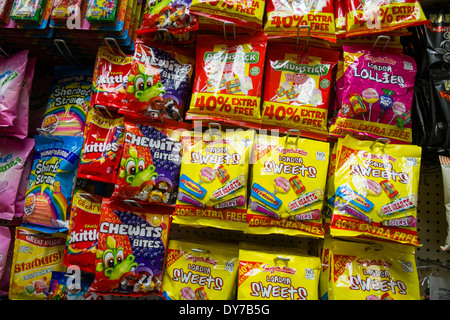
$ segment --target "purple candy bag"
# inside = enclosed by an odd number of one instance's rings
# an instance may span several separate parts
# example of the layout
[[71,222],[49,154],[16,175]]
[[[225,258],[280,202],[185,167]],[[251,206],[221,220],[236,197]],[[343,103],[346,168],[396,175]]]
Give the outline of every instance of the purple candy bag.
[[0,280],[2,279],[6,264],[9,246],[10,246],[11,236],[11,234],[9,228],[4,226],[0,226]]
[[0,57],[0,127],[12,126],[16,117],[18,104],[21,90],[23,85],[23,81],[28,59],[28,50],[24,50],[6,58]]
[[34,158],[34,147],[25,162],[24,167],[22,171],[21,178],[18,187],[15,204],[15,210],[14,217],[19,218],[23,216],[24,212],[25,197],[28,183]]

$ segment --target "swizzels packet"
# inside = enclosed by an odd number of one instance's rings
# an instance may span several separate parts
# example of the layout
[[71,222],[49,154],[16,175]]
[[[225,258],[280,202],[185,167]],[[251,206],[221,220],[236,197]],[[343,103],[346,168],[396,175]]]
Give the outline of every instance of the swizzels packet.
[[233,244],[225,244],[207,241],[203,242],[172,240],[169,243],[166,261],[166,267],[162,284],[163,298],[167,300],[234,300],[236,296],[235,286],[237,278],[239,253],[238,246]]
[[330,92],[332,85],[332,70],[337,63],[339,56],[339,52],[311,47],[306,51],[293,45],[280,45],[269,45],[267,52],[264,86],[264,99],[262,107],[262,124],[280,127],[300,129],[303,136],[326,140],[328,132],[327,126]]
[[82,136],[87,112],[90,105],[90,101],[92,88],[92,71],[84,70],[80,70],[75,67],[61,67],[57,66],[55,69],[52,87],[42,122],[41,129],[48,133],[59,136],[67,135],[68,136]]
[[384,33],[392,30],[426,24],[427,20],[423,12],[420,4],[418,0],[392,1],[385,0],[377,1],[351,0],[346,0],[346,5],[347,9],[346,16],[346,37],[350,37],[378,33]]
[[120,112],[125,114],[140,115],[150,110],[156,111],[166,120],[182,121],[184,106],[187,100],[190,81],[193,72],[194,62],[190,55],[179,49],[159,48],[155,46],[150,47],[137,42],[132,62],[130,74],[127,85],[127,104],[122,105]]
[[387,138],[396,143],[411,143],[412,139],[411,128],[411,113],[416,72],[416,64],[413,58],[399,53],[392,53],[372,48],[368,46],[344,46],[344,80],[340,110],[335,122],[330,128],[330,135],[344,137],[346,133],[355,136],[375,138]]
[[17,227],[16,230],[13,261],[11,271],[11,277],[8,297],[12,300],[46,300],[46,295],[45,293],[49,286],[53,271],[64,271],[65,269],[62,262],[64,253],[64,247],[66,235],[58,232],[50,234],[46,234],[35,230],[23,227]]
[[329,143],[294,137],[282,137],[258,135],[256,139],[253,153],[254,159],[252,167],[252,180],[250,189],[249,202],[247,210],[247,220],[249,224],[249,228],[247,232],[264,234],[271,233],[323,237],[322,222],[322,212],[325,202],[325,190],[329,157]]
[[182,224],[206,226],[220,226],[221,228],[243,230],[247,225],[246,214],[247,198],[247,187],[249,172],[249,160],[256,133],[252,130],[243,131],[239,130],[229,132],[211,128],[204,133],[195,130],[188,136],[183,136],[183,154],[178,195],[174,217],[174,222]]
[[[333,5],[333,1],[310,1],[292,2],[280,0],[268,0],[267,7],[267,20],[264,26],[264,31],[270,36],[284,36],[288,35],[292,36],[296,36],[301,26],[309,26],[310,32],[310,36],[319,38],[334,42],[336,41],[335,26],[335,21]],[[301,31],[300,36],[305,35]]]
[[417,224],[418,188],[419,183],[421,159],[421,148],[417,146],[393,144],[385,141],[361,141],[348,136],[342,141],[337,160],[334,181],[334,208],[330,227],[332,236],[373,238],[413,245],[418,245]]
[[75,265],[81,270],[86,272],[95,273],[95,264],[98,236],[98,227],[100,222],[101,206],[101,197],[87,193],[81,190],[76,190],[72,199],[68,232],[63,263],[68,267]]
[[329,300],[420,300],[419,278],[417,272],[413,246],[408,246],[390,243],[362,243],[343,241],[333,239],[330,245],[329,256],[330,275],[329,282]]
[[182,133],[191,126],[185,125],[184,129],[180,125],[176,129],[152,120],[148,117],[137,117],[125,116],[125,131],[123,151],[114,190],[113,197],[170,205],[174,205],[177,197],[178,184],[182,158],[181,154],[182,142]]
[[319,257],[301,255],[292,251],[289,253],[263,249],[244,248],[239,250],[239,256],[238,295],[238,300],[319,300],[319,277],[321,266]]
[[96,265],[95,280],[91,286],[91,290],[102,295],[120,295],[139,296],[151,294],[161,295],[161,285],[168,242],[168,234],[170,227],[170,210],[166,207],[159,207],[156,212],[154,206],[144,204],[140,206],[130,206],[119,200],[113,200],[105,198],[102,202],[96,257]]
[[115,183],[122,153],[125,133],[124,122],[124,117],[113,112],[100,112],[101,109],[91,108],[87,115],[84,131],[84,141],[77,176],[82,178],[86,178],[107,183]]
[[80,153],[84,137],[58,136],[57,138],[44,136],[35,136],[35,154],[25,198],[23,222],[24,226],[46,232],[66,231],[68,227],[68,216],[79,160]]
[[101,46],[98,50],[93,76],[92,87],[91,106],[99,105],[114,109],[119,109],[123,104],[127,103],[126,97],[127,95],[126,89],[131,68],[132,56],[114,54],[107,46]]
[[259,124],[261,119],[260,108],[261,92],[267,41],[267,36],[261,33],[250,36],[238,36],[236,41],[223,39],[215,36],[207,35],[199,35],[197,39],[196,58],[196,72],[190,108],[186,115],[186,119],[197,120],[206,119],[220,121],[225,121],[237,124],[248,123]]

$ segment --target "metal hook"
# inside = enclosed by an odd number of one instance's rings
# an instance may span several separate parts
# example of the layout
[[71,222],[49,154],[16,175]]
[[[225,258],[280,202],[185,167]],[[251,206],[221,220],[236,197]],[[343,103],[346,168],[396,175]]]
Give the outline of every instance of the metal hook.
[[154,121],[154,119],[152,115],[150,114],[154,113],[157,114],[158,119],[164,124],[164,120],[162,116],[160,111],[158,110],[146,109],[148,110],[144,112],[147,116],[151,118],[152,121]]
[[170,41],[170,42],[172,46],[174,45],[172,36],[168,29],[164,28],[161,28],[157,30],[157,33],[160,41],[163,43],[165,42],[165,41],[164,37],[163,39],[164,33]]
[[37,131],[41,134],[45,136],[47,136],[47,137],[59,142],[63,142],[62,139],[61,139],[54,135],[48,132],[41,128],[37,128],[36,131]]
[[390,139],[388,138],[376,138],[378,139],[374,140],[370,147],[371,150],[377,142],[379,142],[383,144],[383,150],[386,146],[386,145],[390,143]]
[[191,251],[201,253],[208,253],[211,251],[203,249],[199,248],[191,248]]
[[86,200],[90,201],[99,202],[99,203],[101,202],[98,198],[91,194],[87,193],[81,193],[78,195]]
[[306,52],[308,52],[309,43],[310,37],[310,33],[311,29],[309,25],[302,25],[298,27],[297,31],[297,35],[295,51],[297,51],[299,42],[300,34],[300,29],[303,28],[307,28],[308,30],[305,47],[304,50]]
[[142,203],[141,205],[138,201],[130,199],[125,199],[124,202],[125,203],[131,207],[136,207],[143,208]]
[[227,40],[227,38],[226,25],[230,25],[232,26],[233,34],[233,41],[236,41],[236,28],[234,23],[232,22],[223,22],[223,29],[224,35],[224,39]]
[[[82,64],[76,59],[69,49],[67,45],[63,39],[54,39],[54,43],[61,54],[69,63],[73,65],[77,64],[80,68],[84,68]],[[70,60],[68,57],[63,51],[60,47],[60,44],[63,44],[70,58]]]
[[389,43],[391,39],[391,37],[389,36],[383,35],[381,35],[377,37],[373,45],[372,50],[374,50],[377,45],[379,41],[379,40],[384,39],[386,40],[386,42],[382,50],[380,51],[384,51]]
[[285,145],[287,145],[288,139],[289,138],[291,133],[297,133],[297,137],[295,143],[296,145],[298,141],[298,138],[299,140],[301,134],[300,130],[296,129],[289,129],[286,134],[285,141]]
[[290,258],[288,257],[284,257],[278,256],[274,259],[276,260],[289,261],[290,261]]
[[209,123],[208,124],[208,130],[210,138],[212,138],[213,135],[212,132],[213,129],[210,127],[214,126],[217,126],[218,128],[218,134],[221,138],[223,136],[221,128],[221,125],[219,123],[211,122]]
[[7,58],[11,57],[10,56],[4,49],[0,47],[0,52]]
[[376,251],[380,251],[384,249],[385,248],[381,245],[377,245],[376,244],[372,245],[367,245],[369,246],[365,247],[365,251],[373,250]]
[[101,113],[103,112],[99,110],[101,109],[106,112],[111,119],[115,118],[113,116],[107,107],[103,105],[96,105],[98,104],[94,105],[94,108]]
[[123,52],[118,43],[117,40],[111,37],[105,37],[104,40],[106,44],[112,53],[115,54],[115,52],[112,47],[111,48],[110,41],[111,43],[112,41],[116,48],[122,56],[126,57],[126,54]]

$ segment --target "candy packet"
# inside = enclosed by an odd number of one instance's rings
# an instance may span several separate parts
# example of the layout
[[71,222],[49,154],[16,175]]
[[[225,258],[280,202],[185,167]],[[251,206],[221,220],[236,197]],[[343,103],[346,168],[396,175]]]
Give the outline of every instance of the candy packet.
[[331,235],[338,237],[349,237],[368,238],[391,241],[404,244],[418,245],[417,222],[418,188],[420,175],[421,157],[421,148],[417,146],[393,144],[385,140],[363,141],[347,136],[342,142],[337,160],[334,182],[334,206],[330,228]]
[[8,252],[10,247],[11,237],[11,233],[8,227],[4,226],[0,226],[0,280],[1,280],[5,271],[7,260]]
[[20,95],[22,89],[23,81],[28,60],[28,50],[24,50],[5,58],[0,55],[0,128],[12,126],[16,118]]
[[95,273],[95,263],[98,238],[98,229],[100,220],[102,197],[88,193],[82,190],[75,190],[72,200],[70,212],[69,223],[63,264],[68,267],[75,266],[81,270],[86,272]]
[[289,136],[290,131],[285,137],[257,135],[254,146],[251,184],[247,212],[247,220],[250,228],[245,232],[252,233],[267,234],[271,233],[313,237],[323,237],[322,222],[322,210],[325,204],[325,194],[327,173],[329,158],[329,143],[300,138],[297,131],[297,137]]
[[[185,104],[188,100],[189,88],[194,66],[194,61],[191,57],[191,54],[180,48],[175,49],[173,48],[157,47],[155,44],[150,47],[140,42],[137,42],[131,66],[131,70],[127,85],[127,97],[128,103],[124,104],[120,109],[120,113],[135,115],[141,115],[150,111],[156,111],[165,120],[181,121],[184,115],[184,108]],[[157,119],[156,113],[151,112],[149,115]]]
[[447,233],[445,242],[444,246],[441,246],[441,250],[446,250],[446,251],[450,249],[450,186],[449,188],[450,182],[450,157],[443,156],[439,156],[439,159],[442,173],[443,183],[444,197],[446,217],[447,227]]
[[76,16],[81,14],[81,6],[82,0],[57,0],[53,2],[51,15],[50,16],[52,20],[60,21],[64,21],[70,18],[75,18]]
[[87,115],[84,130],[84,141],[79,164],[77,177],[90,179],[107,183],[115,183],[118,170],[122,154],[125,133],[124,122],[124,117],[112,111],[104,110],[95,107],[90,109]]
[[16,210],[15,204],[20,185],[20,178],[24,170],[26,161],[29,155],[33,152],[34,144],[34,140],[30,138],[21,139],[9,137],[0,137],[0,219],[13,220]]
[[24,22],[25,23],[29,23],[40,24],[44,11],[45,6],[46,7],[47,0],[14,0],[14,2],[10,14],[11,19],[18,23]]
[[15,237],[14,252],[9,291],[9,299],[14,300],[46,300],[46,293],[49,287],[52,274],[55,271],[65,271],[63,264],[64,246],[66,235],[58,232],[50,234],[46,234],[35,230],[24,227],[17,227]]
[[257,247],[253,248],[249,247],[244,247],[239,249],[239,267],[237,297],[238,300],[318,300],[319,277],[320,273],[321,265],[319,257],[305,255],[292,248],[289,252]]
[[182,144],[181,146],[182,135],[184,131],[189,129],[190,125],[182,123],[176,128],[160,122],[153,121],[150,117],[136,117],[126,116],[124,121],[125,127],[125,133],[123,150],[114,190],[113,197],[161,204],[166,205],[174,205],[177,197],[180,171],[182,158],[181,153]]
[[329,300],[329,284],[331,280],[331,276],[330,269],[331,271],[330,260],[330,249],[333,239],[333,238],[328,235],[326,235],[323,240],[320,244],[319,251],[319,255],[321,263],[321,268],[319,278],[319,296],[320,300]]
[[91,107],[99,105],[112,109],[119,109],[122,105],[127,103],[127,94],[126,89],[131,68],[132,59],[132,55],[123,55],[114,53],[106,46],[100,46],[98,50],[94,70],[92,85]]
[[35,155],[27,188],[25,198],[23,221],[24,226],[44,232],[66,231],[68,228],[68,219],[71,202],[82,145],[83,141],[83,137],[62,136],[55,137],[53,136],[49,137],[40,135],[35,137]]
[[210,128],[203,133],[199,130],[195,130],[183,136],[183,146],[179,190],[173,219],[174,223],[186,225],[218,227],[235,230],[245,230],[247,226],[247,221],[246,217],[248,196],[247,191],[249,172],[250,157],[255,138],[255,130],[235,130],[225,131],[220,128],[214,128],[210,123]]
[[142,296],[152,294],[161,295],[161,285],[168,242],[168,233],[170,228],[171,210],[167,207],[157,207],[146,204],[138,205],[132,204],[128,205],[123,201],[104,198],[102,203],[97,246],[95,279],[91,286],[92,291],[101,295],[111,295]]
[[170,240],[167,252],[166,265],[162,286],[163,298],[166,300],[234,300],[236,297],[236,283],[238,272],[239,249],[237,244],[226,244],[210,241],[205,241],[201,242],[181,240]]
[[93,23],[112,24],[116,20],[117,14],[117,10],[119,6],[119,0],[108,0],[104,1],[94,0],[88,0],[88,5],[86,15],[86,19],[89,23]]
[[75,67],[69,66],[56,66],[54,72],[53,82],[50,94],[48,98],[43,121],[42,119],[41,129],[46,132],[58,136],[82,136],[87,112],[90,105],[90,101],[92,88],[92,71],[85,70],[81,70]]
[[345,241],[333,239],[330,249],[330,271],[331,275],[329,285],[329,300],[420,300],[419,280],[416,265],[414,247],[385,242],[381,243],[362,243]]
[[264,65],[267,41],[267,36],[261,33],[250,35],[240,35],[235,40],[222,38],[210,35],[199,35],[197,39],[196,54],[196,72],[190,107],[186,115],[186,119],[195,120],[202,120],[223,121],[231,123],[245,125],[259,125],[261,118],[260,106],[264,69]]
[[[11,275],[11,271],[14,252],[15,232],[16,227],[12,226],[1,226],[0,229],[0,248],[1,246],[0,253],[1,256],[0,261],[0,298],[7,297],[8,295]],[[8,247],[4,246],[8,241],[9,243]]]
[[[33,148],[26,159],[23,165],[24,165],[20,178],[17,190],[16,198],[14,204],[15,210],[14,214],[14,218],[20,218],[23,216],[24,212],[25,198],[29,180],[31,172],[31,168],[34,160],[35,150]],[[33,145],[34,146],[34,142]]]
[[345,137],[345,134],[350,134],[356,137],[376,139],[377,138],[387,138],[396,143],[410,144],[412,140],[411,127],[411,112],[416,72],[416,64],[413,58],[403,54],[374,49],[368,46],[344,46],[344,79],[342,97],[336,119],[329,129],[330,135],[334,136]]
[[266,73],[264,83],[264,94],[262,108],[262,124],[270,126],[299,129],[304,136],[326,141],[328,131],[327,127],[330,92],[332,85],[332,71],[339,58],[339,52],[320,48],[297,49],[295,45],[283,44],[273,44],[268,46],[266,64]]
[[450,130],[447,125],[450,121],[450,116],[448,112],[450,105],[450,74],[449,70],[443,69],[432,69],[429,71],[430,91],[430,103],[427,109],[432,114],[427,124],[431,125],[428,135],[428,146],[438,146],[437,150],[441,149],[441,148],[445,150],[445,155],[450,152]]

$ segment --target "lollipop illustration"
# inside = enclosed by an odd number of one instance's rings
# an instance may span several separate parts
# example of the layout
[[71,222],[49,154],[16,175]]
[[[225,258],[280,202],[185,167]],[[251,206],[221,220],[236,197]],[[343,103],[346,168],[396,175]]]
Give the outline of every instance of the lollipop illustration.
[[381,111],[377,121],[378,122],[380,121],[382,117],[384,112],[392,108],[394,102],[392,97],[391,97],[395,92],[391,90],[387,89],[382,89],[384,94],[380,96],[379,103],[379,104]]
[[375,89],[371,88],[366,88],[362,93],[362,99],[370,105],[368,106],[369,110],[368,121],[372,120],[371,119],[371,115],[372,107],[373,103],[376,103],[379,99],[379,95]]
[[278,193],[276,192],[284,193],[288,192],[290,188],[290,185],[288,180],[284,177],[277,177],[274,181],[274,185],[275,189],[273,193],[274,194]]
[[392,118],[389,122],[388,124],[391,124],[395,117],[400,116],[406,112],[406,108],[403,102],[397,101],[395,102],[394,102],[392,106],[392,110],[394,114]]

